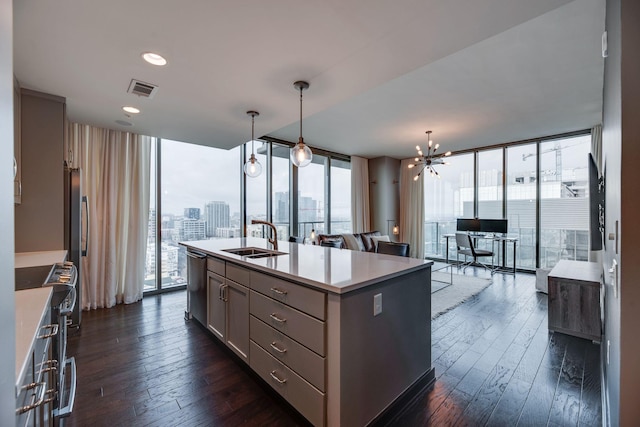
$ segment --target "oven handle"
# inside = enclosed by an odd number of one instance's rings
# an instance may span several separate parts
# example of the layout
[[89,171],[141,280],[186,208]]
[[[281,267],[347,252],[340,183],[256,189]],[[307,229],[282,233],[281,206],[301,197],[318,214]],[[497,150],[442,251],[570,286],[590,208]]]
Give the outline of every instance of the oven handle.
[[[71,378],[70,390],[68,394],[69,398],[67,406],[61,408],[54,412],[54,416],[61,417],[68,417],[72,413],[75,399],[76,391],[76,363],[74,357],[69,357],[65,362],[65,364],[70,364]],[[63,395],[60,392],[59,396]]]
[[[64,310],[61,309],[59,313],[60,316],[68,316],[72,314],[75,307],[76,301],[76,294],[77,292],[76,287],[72,287],[69,293],[70,297],[71,295],[71,300],[72,302],[68,308]],[[66,297],[69,298],[69,296]]]

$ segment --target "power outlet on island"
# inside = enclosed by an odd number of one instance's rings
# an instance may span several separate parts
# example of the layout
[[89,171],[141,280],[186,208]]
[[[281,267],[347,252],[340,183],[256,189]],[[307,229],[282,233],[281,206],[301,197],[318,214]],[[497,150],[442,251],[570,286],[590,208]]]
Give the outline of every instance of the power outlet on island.
[[382,295],[380,292],[379,294],[375,294],[374,296],[373,303],[374,301],[373,308],[373,315],[376,316],[382,313]]

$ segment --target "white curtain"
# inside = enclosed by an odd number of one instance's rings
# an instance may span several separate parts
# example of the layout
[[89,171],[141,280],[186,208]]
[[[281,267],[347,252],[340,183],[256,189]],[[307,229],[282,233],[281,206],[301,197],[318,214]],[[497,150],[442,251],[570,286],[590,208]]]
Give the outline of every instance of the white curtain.
[[369,188],[369,180],[368,159],[354,156],[351,156],[351,213],[353,233],[357,233],[370,231],[370,211]]
[[130,133],[104,129],[72,123],[68,125],[66,155],[68,163],[82,170],[83,192],[89,199],[89,215],[88,256],[83,259],[82,290],[82,309],[111,307],[118,303],[132,303],[142,299],[143,293],[149,211],[151,138]]
[[424,174],[416,181],[413,180],[415,173],[415,169],[409,169],[407,165],[414,163],[413,159],[406,159],[401,161],[400,196],[400,241],[407,242],[410,244],[410,256],[420,259],[424,259],[424,239],[423,235],[424,221]]

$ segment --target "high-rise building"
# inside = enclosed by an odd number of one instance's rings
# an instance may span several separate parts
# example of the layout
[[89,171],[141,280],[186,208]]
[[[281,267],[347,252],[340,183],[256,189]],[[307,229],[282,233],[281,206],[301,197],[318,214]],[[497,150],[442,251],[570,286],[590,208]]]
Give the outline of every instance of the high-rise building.
[[289,192],[276,192],[274,196],[275,196],[273,201],[274,205],[274,210],[275,214],[273,219],[274,223],[282,224],[285,223],[285,224],[289,222]]
[[204,213],[204,217],[206,224],[206,228],[205,233],[207,237],[220,237],[218,234],[217,229],[222,228],[228,228],[230,225],[230,211],[228,203],[223,201],[212,201],[205,204]]
[[299,196],[298,201],[298,219],[299,223],[307,223],[317,222],[319,217],[318,212],[318,201],[310,197],[303,196]]
[[200,240],[205,239],[205,221],[189,219],[186,218],[178,222],[178,227],[180,238],[180,240],[184,241],[195,240]]
[[199,220],[200,218],[200,208],[184,208],[184,218],[187,219]]
[[150,208],[149,212],[148,233],[148,240],[150,241],[154,241],[156,236],[156,209],[154,208]]

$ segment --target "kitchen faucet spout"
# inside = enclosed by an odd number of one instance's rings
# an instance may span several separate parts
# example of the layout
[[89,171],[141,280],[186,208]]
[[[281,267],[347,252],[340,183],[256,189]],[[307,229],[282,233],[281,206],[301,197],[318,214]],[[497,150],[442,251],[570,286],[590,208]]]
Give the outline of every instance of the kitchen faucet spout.
[[273,223],[265,221],[253,219],[251,222],[253,224],[261,224],[271,226],[273,238],[268,238],[268,240],[273,246],[273,250],[278,250],[277,233],[276,227]]

